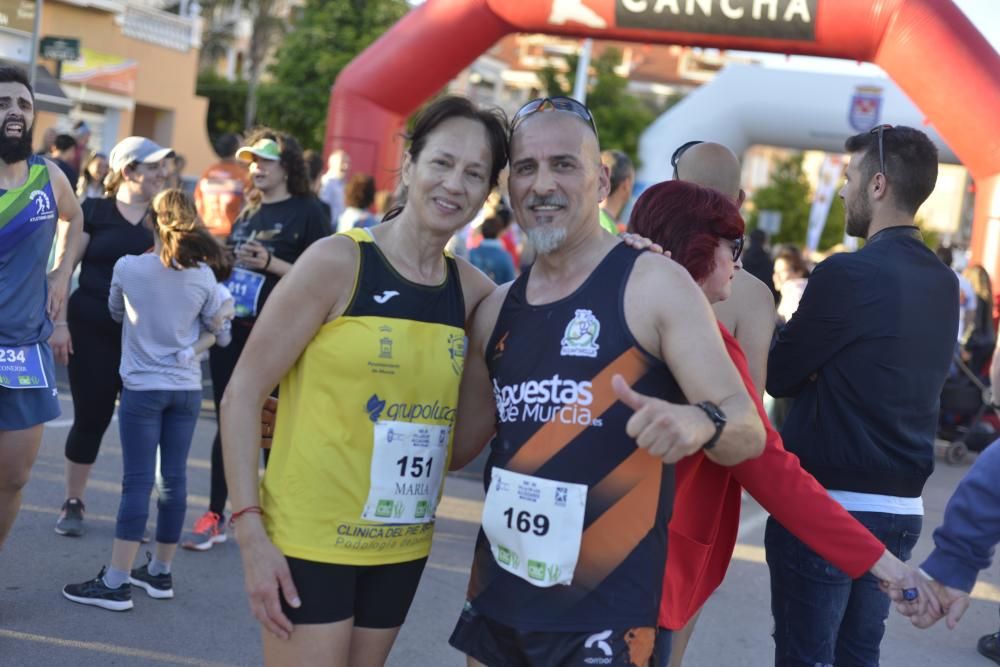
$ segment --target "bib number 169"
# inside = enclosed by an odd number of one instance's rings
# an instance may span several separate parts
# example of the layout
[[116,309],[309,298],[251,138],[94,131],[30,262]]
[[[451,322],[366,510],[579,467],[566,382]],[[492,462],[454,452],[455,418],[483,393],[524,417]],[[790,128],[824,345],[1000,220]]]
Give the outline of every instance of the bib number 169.
[[527,511],[520,511],[515,514],[514,509],[509,507],[503,512],[508,528],[523,533],[531,532],[538,536],[544,536],[549,532],[550,522],[549,518],[543,513],[533,514]]

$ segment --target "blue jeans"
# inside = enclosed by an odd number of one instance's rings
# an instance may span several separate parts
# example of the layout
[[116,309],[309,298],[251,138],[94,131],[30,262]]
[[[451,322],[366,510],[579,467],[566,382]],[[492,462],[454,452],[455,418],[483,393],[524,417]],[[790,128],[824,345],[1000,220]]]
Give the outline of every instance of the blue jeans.
[[672,647],[672,631],[662,627],[658,627],[655,641],[653,658],[651,663],[651,667],[669,667]]
[[[766,557],[770,572],[776,667],[878,667],[880,646],[890,606],[889,597],[880,590],[878,581],[870,572],[855,580],[819,556],[772,518],[768,518],[765,534]],[[922,516],[866,512],[850,512],[860,522],[896,556],[904,561],[908,560],[920,534],[922,523]]]
[[[158,503],[156,542],[168,544],[177,543],[180,539],[186,508],[186,471],[187,459],[201,405],[201,393],[197,391],[139,391],[122,389],[119,408],[119,425],[123,458],[122,496],[117,518],[115,535],[118,539],[139,542],[143,536],[149,512],[149,501],[153,486],[157,481]],[[160,477],[156,480],[156,456],[158,445],[160,453]]]

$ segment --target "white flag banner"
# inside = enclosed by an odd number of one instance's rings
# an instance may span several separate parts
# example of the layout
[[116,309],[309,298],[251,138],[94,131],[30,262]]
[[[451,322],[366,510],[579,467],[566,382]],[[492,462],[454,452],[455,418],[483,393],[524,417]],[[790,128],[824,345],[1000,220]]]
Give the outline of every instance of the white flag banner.
[[818,182],[814,194],[808,223],[806,247],[809,252],[817,251],[822,232],[842,175],[843,167],[843,158],[839,155],[828,155],[824,160],[820,168]]

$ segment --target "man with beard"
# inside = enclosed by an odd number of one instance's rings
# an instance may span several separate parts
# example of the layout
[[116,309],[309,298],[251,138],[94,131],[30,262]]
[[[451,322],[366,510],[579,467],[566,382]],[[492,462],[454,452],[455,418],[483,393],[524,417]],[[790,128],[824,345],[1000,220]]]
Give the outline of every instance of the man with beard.
[[[81,236],[83,216],[69,180],[55,164],[32,154],[32,131],[34,119],[34,97],[27,75],[17,67],[1,66],[0,71],[0,547],[17,517],[22,492],[40,445],[44,422],[60,415],[51,350],[47,342],[54,328],[68,324],[52,321],[67,294],[72,264]],[[58,240],[55,266],[46,279],[47,262],[58,226]]]
[[499,288],[479,306],[471,331],[454,438],[453,469],[471,461],[495,431],[485,481],[488,488],[466,603],[450,643],[475,661],[491,665],[526,664],[645,664],[652,652],[673,494],[673,462],[703,449],[721,465],[734,465],[762,452],[763,426],[725,350],[710,307],[687,271],[660,255],[634,250],[600,228],[598,205],[610,189],[608,169],[601,164],[596,128],[589,110],[574,99],[558,97],[529,102],[513,118],[509,186],[512,209],[538,253],[536,263],[517,280]]
[[[959,289],[954,275],[924,244],[913,217],[934,188],[938,166],[936,148],[924,133],[909,127],[880,126],[846,140],[851,159],[840,195],[845,203],[847,233],[868,241],[861,251],[833,256],[815,267],[795,315],[780,332],[768,362],[767,391],[774,396],[796,398],[781,432],[786,447],[835,499],[903,561],[907,561],[921,531],[923,508],[921,492],[934,466],[934,441],[942,386],[954,353]],[[825,664],[877,666],[890,600],[871,573],[853,581],[770,518],[764,538],[770,573],[777,665]]]

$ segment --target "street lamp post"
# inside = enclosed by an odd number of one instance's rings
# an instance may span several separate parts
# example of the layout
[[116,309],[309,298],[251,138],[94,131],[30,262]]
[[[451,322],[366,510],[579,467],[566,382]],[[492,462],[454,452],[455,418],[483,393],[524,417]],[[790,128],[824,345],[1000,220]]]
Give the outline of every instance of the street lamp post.
[[35,0],[34,23],[33,28],[29,69],[30,82],[33,90],[35,86],[38,54],[38,45],[40,37],[43,0]]

